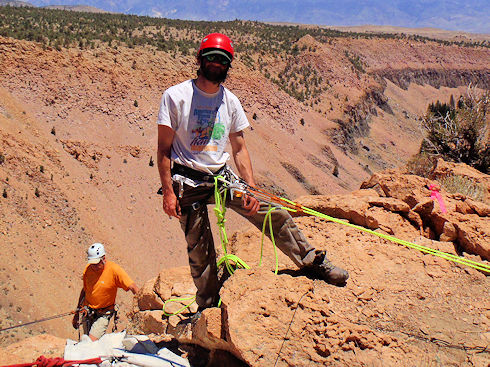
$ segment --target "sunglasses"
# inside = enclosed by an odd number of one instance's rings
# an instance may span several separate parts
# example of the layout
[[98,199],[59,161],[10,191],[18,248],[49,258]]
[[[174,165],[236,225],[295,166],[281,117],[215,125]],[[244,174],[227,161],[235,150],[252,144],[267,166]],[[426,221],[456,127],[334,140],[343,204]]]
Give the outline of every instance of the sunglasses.
[[230,61],[225,56],[217,54],[210,54],[205,56],[204,56],[207,61],[210,62],[218,63],[222,65],[226,65],[230,64]]

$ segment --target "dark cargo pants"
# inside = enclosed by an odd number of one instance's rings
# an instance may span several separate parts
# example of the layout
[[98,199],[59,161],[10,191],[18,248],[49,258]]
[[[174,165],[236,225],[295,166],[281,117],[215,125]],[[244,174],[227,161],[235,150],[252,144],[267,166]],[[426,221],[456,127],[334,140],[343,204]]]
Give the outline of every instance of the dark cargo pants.
[[[201,186],[195,187],[184,185],[183,197],[179,200],[182,212],[180,223],[186,239],[189,262],[192,277],[197,288],[196,301],[201,308],[216,306],[219,299],[219,290],[215,248],[208,215],[207,204],[214,204],[214,187]],[[289,257],[300,268],[313,263],[315,256],[315,250],[307,241],[303,234],[296,225],[288,211],[281,209],[272,210],[271,219],[275,242],[278,248]],[[270,204],[261,201],[259,211],[253,216],[246,216],[247,210],[242,208],[242,199],[235,196],[231,200],[228,194],[225,203],[227,208],[233,209],[262,231],[264,219],[269,209]],[[174,192],[178,195],[178,184],[174,184]],[[269,231],[265,232],[270,236]]]

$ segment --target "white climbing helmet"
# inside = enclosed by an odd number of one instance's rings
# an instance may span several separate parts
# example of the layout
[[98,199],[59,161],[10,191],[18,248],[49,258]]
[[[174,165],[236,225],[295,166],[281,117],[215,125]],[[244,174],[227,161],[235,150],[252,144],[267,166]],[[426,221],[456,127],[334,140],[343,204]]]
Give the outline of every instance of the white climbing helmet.
[[105,255],[105,251],[104,246],[100,243],[94,243],[88,248],[87,253],[88,264],[95,264],[99,263],[101,258]]

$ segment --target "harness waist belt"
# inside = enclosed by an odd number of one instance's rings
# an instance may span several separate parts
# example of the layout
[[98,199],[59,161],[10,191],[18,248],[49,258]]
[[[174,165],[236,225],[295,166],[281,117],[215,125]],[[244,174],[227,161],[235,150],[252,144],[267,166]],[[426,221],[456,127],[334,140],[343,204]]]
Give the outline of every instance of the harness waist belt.
[[213,183],[214,181],[214,177],[222,173],[226,166],[227,165],[223,165],[216,173],[212,174],[196,170],[183,165],[178,164],[174,162],[171,171],[172,175],[177,174],[189,178],[193,180],[208,182]]

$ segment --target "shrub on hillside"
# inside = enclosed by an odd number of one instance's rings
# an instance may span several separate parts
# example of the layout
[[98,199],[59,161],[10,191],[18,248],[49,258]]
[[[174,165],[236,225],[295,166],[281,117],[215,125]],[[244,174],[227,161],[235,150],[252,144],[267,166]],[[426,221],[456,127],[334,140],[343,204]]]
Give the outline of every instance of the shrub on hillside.
[[[419,153],[409,164],[409,168],[414,174],[416,170],[429,170],[428,164],[438,158],[458,163],[465,163],[483,172],[488,174],[490,163],[489,124],[489,116],[490,92],[477,93],[475,89],[470,87],[466,95],[461,96],[456,106],[452,103],[446,104],[437,103],[429,105],[428,111],[423,120],[422,126],[427,134],[421,145]],[[417,161],[422,166],[417,168]]]
[[470,178],[458,175],[450,175],[441,179],[441,184],[445,190],[451,193],[459,193],[478,201],[484,202],[485,200],[487,190],[484,184],[475,182]]
[[408,173],[423,177],[427,177],[431,174],[435,167],[437,162],[437,157],[431,156],[425,153],[419,153],[410,159],[407,164],[407,169]]

